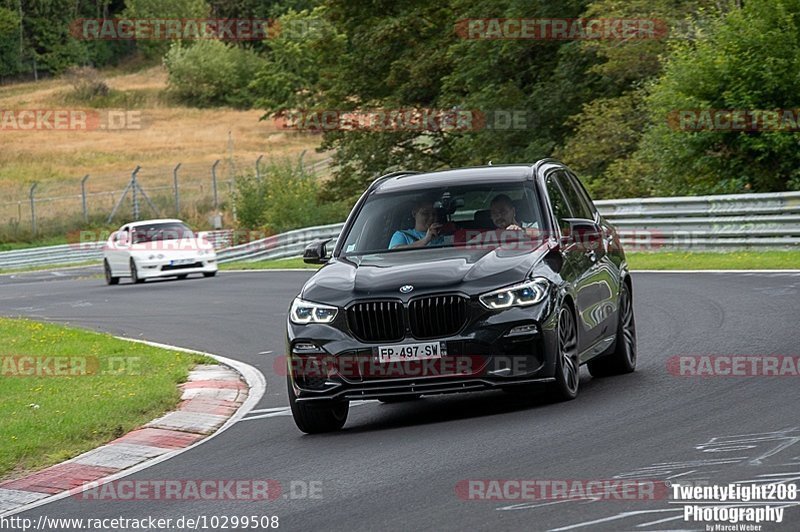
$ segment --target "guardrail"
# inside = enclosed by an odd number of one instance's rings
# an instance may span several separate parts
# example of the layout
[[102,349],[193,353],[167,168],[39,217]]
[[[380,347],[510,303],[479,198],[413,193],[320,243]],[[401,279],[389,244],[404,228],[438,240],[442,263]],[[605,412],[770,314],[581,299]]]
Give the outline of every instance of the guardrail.
[[800,192],[754,194],[608,200],[595,201],[599,211],[617,227],[621,234],[623,244],[645,250],[672,249],[697,251],[703,250],[769,249],[790,248],[800,245]]
[[[800,245],[800,192],[783,193],[605,200],[595,202],[601,213],[618,227],[624,244],[634,250],[714,250],[794,248]],[[219,262],[267,260],[300,256],[305,246],[314,240],[326,238],[333,239],[332,246],[344,225],[339,223],[296,230],[230,247],[232,231],[216,231],[207,233],[217,249]],[[71,264],[101,259],[103,242],[84,242],[82,243],[0,252],[0,270],[57,264]]]

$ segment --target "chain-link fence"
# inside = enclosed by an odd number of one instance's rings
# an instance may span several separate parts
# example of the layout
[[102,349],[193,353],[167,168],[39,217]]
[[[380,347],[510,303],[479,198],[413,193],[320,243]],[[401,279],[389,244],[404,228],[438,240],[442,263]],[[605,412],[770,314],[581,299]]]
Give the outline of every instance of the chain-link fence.
[[[119,224],[130,220],[162,217],[181,218],[200,228],[230,227],[237,220],[233,201],[236,175],[264,173],[268,161],[260,156],[257,160],[230,158],[210,162],[176,163],[171,166],[150,166],[143,162],[135,175],[136,187],[130,187],[135,167],[118,175],[90,174],[76,177],[73,185],[65,186],[64,181],[35,183],[16,197],[0,199],[0,241],[21,241],[33,238],[61,235],[84,228]],[[302,157],[309,170],[319,176],[326,175],[330,159],[316,154],[314,158],[298,154],[294,157]],[[72,189],[74,193],[63,193]]]

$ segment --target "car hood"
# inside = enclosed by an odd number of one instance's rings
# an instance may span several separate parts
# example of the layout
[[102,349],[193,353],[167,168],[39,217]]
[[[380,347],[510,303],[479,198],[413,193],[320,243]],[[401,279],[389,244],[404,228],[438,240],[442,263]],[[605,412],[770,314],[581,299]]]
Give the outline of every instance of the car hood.
[[[343,305],[352,300],[361,298],[388,297],[405,299],[431,292],[462,292],[470,296],[522,281],[528,273],[545,255],[547,247],[543,246],[533,250],[529,249],[519,250],[500,247],[492,250],[467,250],[451,248],[415,250],[350,257],[333,260],[317,272],[304,286],[301,297],[310,301]],[[413,285],[413,290],[405,295],[398,290],[404,285]]]

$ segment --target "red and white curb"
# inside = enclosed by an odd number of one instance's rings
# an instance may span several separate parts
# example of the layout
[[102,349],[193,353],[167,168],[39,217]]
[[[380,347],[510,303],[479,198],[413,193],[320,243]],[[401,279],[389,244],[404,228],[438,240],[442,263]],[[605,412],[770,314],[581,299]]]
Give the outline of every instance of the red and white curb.
[[182,392],[181,403],[177,409],[107,444],[72,459],[21,478],[0,483],[0,516],[6,517],[83,491],[89,483],[108,482],[137,472],[180,454],[218,435],[238,421],[260,401],[266,388],[265,378],[258,370],[244,363],[215,355],[151,342],[122,338],[128,340],[168,349],[209,356],[222,364],[198,366],[190,372],[187,382],[181,385]]

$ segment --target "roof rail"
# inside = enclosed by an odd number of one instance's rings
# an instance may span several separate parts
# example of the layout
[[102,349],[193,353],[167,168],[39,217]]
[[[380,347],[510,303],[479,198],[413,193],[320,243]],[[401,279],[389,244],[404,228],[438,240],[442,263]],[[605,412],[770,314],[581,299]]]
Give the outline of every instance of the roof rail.
[[395,171],[378,177],[374,179],[371,185],[372,186],[386,179],[406,175],[420,174],[421,172],[417,171],[405,170],[398,170],[400,171]]

